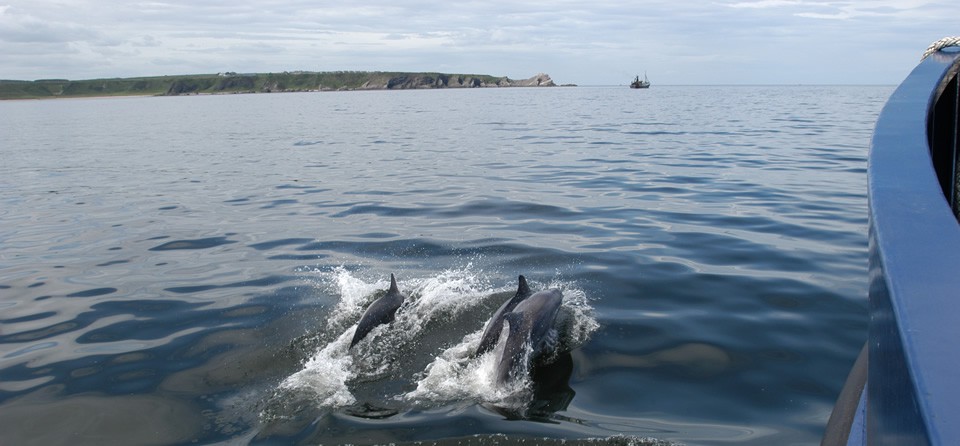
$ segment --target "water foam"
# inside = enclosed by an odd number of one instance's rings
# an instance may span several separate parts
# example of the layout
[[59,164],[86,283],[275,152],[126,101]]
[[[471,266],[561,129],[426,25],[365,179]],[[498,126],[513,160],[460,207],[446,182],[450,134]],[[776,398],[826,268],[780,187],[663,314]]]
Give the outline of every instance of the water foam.
[[[494,404],[509,407],[521,405],[531,389],[530,378],[525,376],[505,386],[496,384],[497,359],[503,347],[504,335],[498,347],[478,357],[473,356],[484,327],[492,313],[513,290],[512,284],[494,288],[481,272],[468,267],[444,271],[432,278],[398,278],[401,291],[408,297],[398,311],[394,322],[376,327],[359,343],[351,349],[349,344],[364,309],[390,285],[386,280],[367,282],[343,267],[321,273],[321,281],[341,297],[318,338],[334,339],[322,346],[306,360],[301,370],[281,382],[281,389],[309,394],[319,407],[334,408],[358,404],[358,386],[380,386],[393,392],[382,397],[401,405],[432,405],[463,401]],[[599,326],[584,292],[571,284],[554,279],[548,286],[561,289],[565,297],[555,326],[558,348],[570,350],[583,344]],[[384,384],[392,381],[405,382],[404,388],[416,387],[408,392]]]
[[488,403],[504,404],[510,397],[529,389],[530,383],[527,377],[509,383],[505,386],[497,385],[495,378],[498,360],[503,348],[503,335],[497,347],[477,357],[472,356],[482,335],[482,329],[468,335],[458,344],[444,351],[421,373],[415,389],[400,397],[413,403],[442,403],[461,400]]
[[356,400],[347,386],[347,382],[355,376],[353,370],[353,358],[347,351],[354,330],[348,330],[343,333],[334,341],[326,345],[305,363],[303,369],[284,380],[280,385],[281,389],[296,391],[301,389],[312,391],[320,406],[331,407],[339,407],[354,404]]
[[[496,347],[477,357],[472,357],[483,331],[483,326],[467,335],[456,345],[444,351],[421,372],[416,388],[401,397],[405,400],[422,403],[442,403],[460,400],[468,400],[511,408],[517,408],[525,403],[533,384],[528,373],[519,374],[520,378],[506,385],[498,385],[495,379],[498,363],[507,335],[502,334]],[[599,326],[585,293],[572,285],[554,280],[547,288],[559,288],[565,297],[548,341],[550,352],[563,352],[572,350],[584,344]],[[542,361],[550,362],[555,355],[547,355]]]
[[389,282],[384,280],[368,283],[356,276],[341,266],[328,273],[321,273],[321,279],[341,297],[329,318],[327,325],[330,330],[340,328],[349,321],[354,321],[361,316],[366,305],[373,300],[372,296],[378,291],[389,287]]

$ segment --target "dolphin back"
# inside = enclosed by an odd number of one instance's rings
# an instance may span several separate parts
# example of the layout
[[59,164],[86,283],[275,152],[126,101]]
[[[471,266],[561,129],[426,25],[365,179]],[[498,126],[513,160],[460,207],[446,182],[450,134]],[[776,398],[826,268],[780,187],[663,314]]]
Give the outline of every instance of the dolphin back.
[[532,294],[524,276],[520,274],[518,289],[515,295],[511,298],[504,302],[498,310],[494,314],[488,322],[482,335],[474,356],[479,356],[493,348],[497,343],[502,330],[504,316],[509,313],[522,301]]
[[537,293],[529,298],[521,308],[520,304],[514,311],[527,313],[531,315],[530,320],[530,340],[533,346],[537,349],[545,338],[553,325],[562,303],[562,293],[557,289],[549,289]]
[[400,292],[393,274],[391,274],[391,286],[387,293],[376,300],[368,307],[358,323],[355,333],[350,345],[352,347],[365,337],[371,331],[378,325],[386,324],[392,322],[395,318],[396,312],[403,303],[405,296]]

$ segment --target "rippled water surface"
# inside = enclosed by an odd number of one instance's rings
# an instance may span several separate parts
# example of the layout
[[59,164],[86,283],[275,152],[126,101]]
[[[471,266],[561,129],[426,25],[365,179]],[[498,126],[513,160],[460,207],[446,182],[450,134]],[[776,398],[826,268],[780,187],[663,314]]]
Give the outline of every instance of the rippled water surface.
[[[893,87],[656,87],[644,92],[610,87],[325,93],[0,102],[0,444],[307,444],[496,441],[587,439],[595,443],[670,441],[691,444],[817,444],[839,389],[866,335],[866,151],[875,117]],[[522,273],[535,291],[555,286],[565,297],[553,332],[556,350],[528,376],[506,387],[492,380],[497,352],[472,355],[488,317],[515,291]],[[392,272],[407,298],[393,323],[379,327],[353,348],[346,348],[364,308],[386,290]]]

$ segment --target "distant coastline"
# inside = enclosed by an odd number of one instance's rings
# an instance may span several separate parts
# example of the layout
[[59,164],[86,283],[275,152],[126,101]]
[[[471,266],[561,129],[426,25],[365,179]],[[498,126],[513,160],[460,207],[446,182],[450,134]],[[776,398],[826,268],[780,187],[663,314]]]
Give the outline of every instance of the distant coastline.
[[229,72],[210,74],[79,80],[55,79],[43,79],[31,81],[9,80],[0,80],[0,99],[25,99],[70,98],[114,96],[169,96],[215,94],[376,90],[512,87],[550,87],[557,86],[548,74],[540,73],[527,79],[515,80],[506,77],[472,74],[454,74],[419,72],[373,72],[351,71],[320,72],[294,71],[278,73],[241,73]]

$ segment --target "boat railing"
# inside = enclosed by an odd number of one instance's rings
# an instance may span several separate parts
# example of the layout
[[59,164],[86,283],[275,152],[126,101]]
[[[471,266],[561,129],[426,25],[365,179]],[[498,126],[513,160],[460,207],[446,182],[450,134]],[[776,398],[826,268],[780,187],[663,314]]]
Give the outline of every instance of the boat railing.
[[859,415],[850,430],[850,444],[891,445],[921,444],[960,445],[960,223],[960,180],[958,176],[958,148],[960,124],[958,78],[960,67],[960,48],[945,48],[925,58],[895,90],[878,117],[870,148],[868,174],[869,218],[869,327],[867,347],[867,382],[859,406]]

